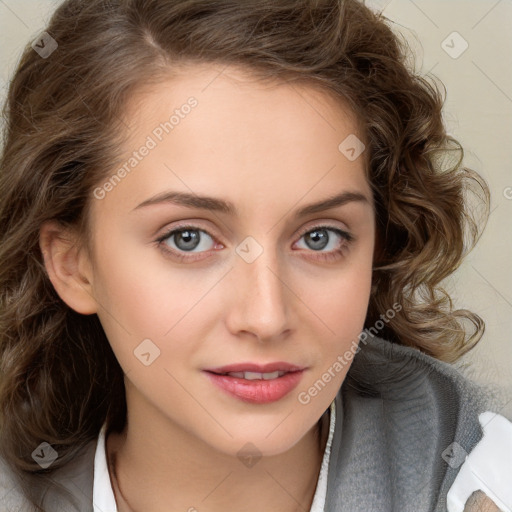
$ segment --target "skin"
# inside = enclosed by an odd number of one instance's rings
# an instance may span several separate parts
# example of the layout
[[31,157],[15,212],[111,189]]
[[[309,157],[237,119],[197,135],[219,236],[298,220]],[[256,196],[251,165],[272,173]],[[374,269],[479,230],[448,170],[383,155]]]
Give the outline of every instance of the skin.
[[[326,439],[318,439],[317,424],[337,393],[350,366],[346,364],[306,406],[298,401],[298,394],[309,389],[353,344],[363,327],[369,301],[375,240],[374,208],[362,156],[351,162],[337,148],[350,133],[364,140],[354,116],[342,102],[309,85],[262,84],[239,69],[195,64],[192,70],[133,95],[124,117],[131,130],[125,147],[127,159],[169,115],[192,95],[199,103],[104,199],[93,199],[90,220],[94,239],[89,253],[73,244],[73,233],[64,233],[52,222],[42,226],[40,243],[49,277],[62,299],[77,312],[98,315],[114,352],[125,373],[128,425],[123,434],[111,433],[106,440],[108,453],[116,452],[119,487],[133,511],[211,511],[310,510]],[[278,402],[253,405],[226,394],[211,383],[202,369],[247,361],[261,363],[284,361],[306,367],[299,386]],[[239,212],[235,215],[166,203],[135,209],[143,201],[168,189],[231,200]],[[296,219],[292,216],[298,208],[345,191],[358,192],[368,198]],[[200,246],[186,253],[172,236],[159,245],[155,240],[180,222],[188,222],[200,230]],[[355,239],[349,243],[329,229],[327,246],[319,249],[303,233],[325,225],[348,231]],[[133,354],[144,338],[152,341],[161,354],[147,367]],[[248,264],[235,250],[250,235],[264,251]],[[250,441],[263,457],[251,468],[243,464],[236,453]],[[164,252],[165,247],[199,259],[180,261]],[[342,253],[329,261],[320,258],[342,246]],[[119,510],[131,510],[120,503]]]

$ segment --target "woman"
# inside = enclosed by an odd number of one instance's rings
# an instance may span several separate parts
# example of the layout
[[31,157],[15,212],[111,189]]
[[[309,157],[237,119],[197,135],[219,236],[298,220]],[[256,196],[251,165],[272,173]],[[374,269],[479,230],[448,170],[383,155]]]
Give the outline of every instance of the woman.
[[[440,91],[405,67],[405,48],[382,19],[357,1],[216,2],[209,0],[66,1],[58,8],[40,42],[25,52],[9,89],[5,147],[0,176],[1,275],[1,448],[7,504],[42,510],[149,511],[294,510],[455,510],[510,506],[504,481],[472,487],[470,457],[511,438],[512,424],[499,414],[500,403],[462,377],[449,364],[471,349],[483,334],[483,321],[471,312],[453,309],[449,298],[438,285],[455,270],[468,249],[463,240],[467,229],[474,245],[481,231],[469,214],[462,191],[472,184],[488,205],[488,189],[480,177],[457,162],[445,169],[438,157],[462,150],[443,130]],[[486,435],[491,422],[504,428]]]

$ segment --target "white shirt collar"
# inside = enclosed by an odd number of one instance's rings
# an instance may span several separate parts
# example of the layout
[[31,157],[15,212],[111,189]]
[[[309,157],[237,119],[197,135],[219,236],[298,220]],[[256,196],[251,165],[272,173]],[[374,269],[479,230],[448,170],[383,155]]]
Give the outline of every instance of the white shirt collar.
[[[93,508],[94,512],[117,512],[117,508],[111,483],[107,465],[105,439],[106,424],[103,424],[99,434],[95,453],[94,464],[93,495]],[[329,433],[323,457],[317,485],[310,512],[323,512],[327,489],[327,481],[330,453],[335,427],[335,404],[333,400],[330,406],[330,414]]]
[[95,453],[94,464],[93,495],[93,508],[94,512],[117,512],[117,508],[111,482],[107,464],[105,439],[106,423],[104,423],[99,433],[97,445]]

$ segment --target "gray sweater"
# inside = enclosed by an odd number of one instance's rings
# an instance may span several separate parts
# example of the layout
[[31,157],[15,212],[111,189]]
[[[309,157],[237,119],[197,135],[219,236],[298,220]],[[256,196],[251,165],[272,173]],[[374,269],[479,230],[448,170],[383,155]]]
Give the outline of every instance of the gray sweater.
[[[454,367],[421,353],[416,349],[391,343],[368,333],[368,342],[362,343],[336,399],[336,425],[330,454],[325,512],[446,512],[446,494],[460,469],[460,465],[447,463],[442,454],[454,441],[469,453],[483,435],[478,419],[478,413],[488,410],[499,412],[507,397],[498,397],[464,378]],[[23,482],[29,492],[50,512],[92,512],[93,468],[97,440],[92,440],[80,452],[73,462],[44,476],[27,476]],[[4,462],[0,460],[0,512],[34,512],[33,508],[21,490],[22,483],[17,481]],[[73,506],[56,492],[55,481],[69,490],[77,504]]]

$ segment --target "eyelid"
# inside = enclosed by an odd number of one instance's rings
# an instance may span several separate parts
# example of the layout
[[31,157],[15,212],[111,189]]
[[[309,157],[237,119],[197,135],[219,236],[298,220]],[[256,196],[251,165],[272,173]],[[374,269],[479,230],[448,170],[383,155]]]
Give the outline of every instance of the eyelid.
[[332,230],[336,232],[341,232],[346,237],[347,241],[354,241],[355,237],[349,230],[339,226],[335,225],[329,221],[325,221],[319,220],[321,221],[316,221],[314,225],[309,225],[300,230],[297,235],[299,238],[303,236],[307,233],[316,229],[328,229]]
[[198,225],[193,223],[188,223],[186,222],[181,224],[175,225],[166,229],[163,233],[156,238],[155,242],[162,242],[170,237],[177,232],[188,229],[194,231],[199,231],[204,233],[210,237],[215,243],[220,243],[217,236],[210,233],[208,229],[203,228]]
[[[167,238],[175,231],[188,229],[201,231],[205,233],[217,242],[219,241],[219,237],[209,231],[209,228],[202,227],[195,223],[199,221],[189,221],[191,222],[184,221],[166,229],[163,233],[156,238],[156,241],[161,241]],[[347,240],[351,241],[355,239],[354,235],[347,229],[333,224],[332,221],[323,220],[314,221],[313,225],[309,224],[300,229],[295,236],[299,238],[305,234],[315,229],[324,228],[340,231],[347,235]]]

